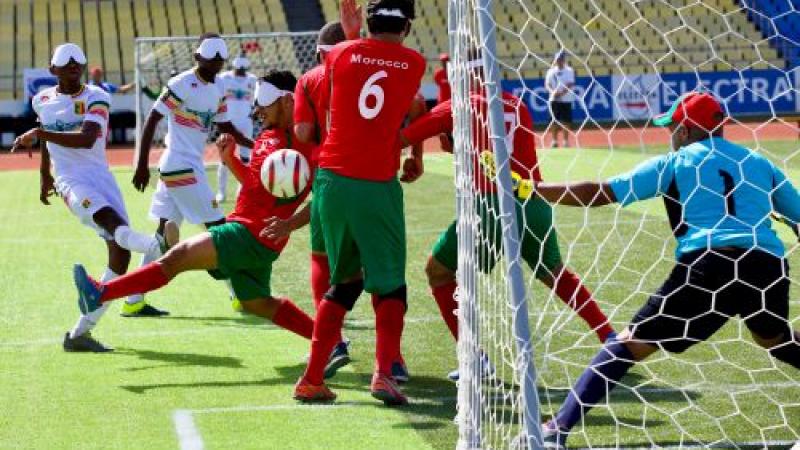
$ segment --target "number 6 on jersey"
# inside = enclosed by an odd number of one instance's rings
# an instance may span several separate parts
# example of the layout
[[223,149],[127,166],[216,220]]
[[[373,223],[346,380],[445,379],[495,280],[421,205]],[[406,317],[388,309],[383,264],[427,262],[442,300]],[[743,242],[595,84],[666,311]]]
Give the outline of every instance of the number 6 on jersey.
[[[368,120],[374,119],[380,112],[384,104],[385,97],[383,88],[374,83],[388,76],[387,72],[382,70],[375,73],[367,79],[360,93],[358,105],[361,116]],[[370,107],[367,100],[371,97],[375,97],[374,106]]]

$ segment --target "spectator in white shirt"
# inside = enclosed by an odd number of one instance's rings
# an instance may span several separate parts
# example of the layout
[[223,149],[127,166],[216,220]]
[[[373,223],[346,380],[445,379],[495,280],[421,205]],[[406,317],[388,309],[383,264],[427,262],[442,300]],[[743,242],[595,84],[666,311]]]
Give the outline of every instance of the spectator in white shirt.
[[558,137],[559,131],[563,131],[563,147],[569,146],[568,136],[572,125],[572,105],[574,98],[575,75],[574,71],[566,62],[566,53],[562,50],[556,54],[552,67],[548,70],[545,80],[545,86],[549,93],[549,105],[552,118],[554,122],[551,124],[552,134],[552,147],[559,147]]

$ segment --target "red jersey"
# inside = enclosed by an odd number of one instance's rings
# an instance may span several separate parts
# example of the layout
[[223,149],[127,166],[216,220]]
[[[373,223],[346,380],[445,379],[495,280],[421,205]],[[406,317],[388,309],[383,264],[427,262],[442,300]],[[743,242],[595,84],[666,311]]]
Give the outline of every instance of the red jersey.
[[451,96],[451,87],[447,75],[447,70],[444,68],[440,68],[435,71],[433,75],[434,81],[438,88],[438,92],[437,103],[441,103],[445,101],[450,100]]
[[[291,217],[309,194],[311,186],[311,179],[302,194],[295,198],[289,199],[276,198],[266,190],[261,181],[260,174],[262,164],[268,155],[275,151],[286,148],[291,148],[298,151],[310,161],[313,145],[301,143],[294,135],[288,136],[285,130],[273,129],[264,131],[256,138],[249,166],[240,166],[241,172],[245,174],[240,193],[237,199],[234,211],[227,217],[228,221],[241,223],[266,247],[277,252],[281,252],[289,239],[272,240],[260,237],[259,233],[263,228],[265,219],[275,216],[284,219]],[[311,166],[311,174],[315,168]]]
[[[516,172],[523,178],[542,181],[538,165],[533,128],[533,121],[527,108],[520,99],[506,92],[502,92],[507,140],[512,143],[511,154],[511,169]],[[491,150],[488,116],[488,106],[484,96],[478,93],[471,93],[470,98],[473,115],[472,124],[473,135],[472,141],[475,182],[476,188],[482,192],[495,192],[495,185],[483,173],[478,160],[480,152],[484,150]],[[423,141],[428,138],[444,133],[451,133],[453,128],[452,104],[451,99],[437,105],[429,112],[414,122],[402,132],[403,137],[412,145]]]
[[325,82],[328,87],[328,133],[320,151],[319,166],[346,177],[378,181],[385,181],[395,177],[399,168],[401,148],[398,137],[403,121],[418,90],[425,68],[425,60],[419,53],[400,44],[371,39],[350,40],[339,44],[326,55],[326,71]]
[[294,94],[294,123],[311,123],[315,125],[315,140],[318,145],[324,142],[327,133],[326,118],[325,91],[323,82],[325,74],[325,66],[320,64],[303,74],[298,81]]

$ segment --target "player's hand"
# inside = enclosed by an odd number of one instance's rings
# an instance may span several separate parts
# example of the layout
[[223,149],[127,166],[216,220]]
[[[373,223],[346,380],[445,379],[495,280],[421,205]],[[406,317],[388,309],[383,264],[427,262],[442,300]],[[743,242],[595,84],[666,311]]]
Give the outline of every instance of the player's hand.
[[16,138],[11,149],[12,153],[23,149],[27,150],[29,158],[32,158],[32,148],[34,143],[38,136],[38,128],[33,128],[20,136]]
[[796,223],[793,222],[789,219],[783,215],[776,212],[771,212],[771,219],[775,221],[780,222],[784,224],[790,228],[794,233],[796,237],[800,240],[800,226]]
[[424,172],[424,164],[422,156],[411,156],[406,158],[403,164],[403,172],[400,178],[401,181],[407,183],[412,183],[421,177]]
[[48,198],[56,193],[55,188],[53,176],[48,173],[41,173],[40,180],[40,202],[45,205],[50,205]]
[[137,167],[132,180],[132,184],[134,185],[135,189],[143,193],[149,183],[150,179],[150,169],[146,165]]
[[[511,175],[512,189],[516,197],[521,200],[526,200],[532,196],[535,192],[535,184],[530,180],[524,179],[517,173],[511,170]],[[493,152],[484,149],[479,156],[479,163],[486,177],[494,182],[497,174]]]
[[348,40],[359,39],[361,28],[363,20],[363,10],[362,6],[357,4],[355,0],[341,0],[340,5],[340,21],[345,35]]
[[230,165],[231,158],[233,157],[235,151],[236,145],[235,138],[231,135],[226,133],[222,133],[216,141],[216,145],[219,153],[220,159],[224,165]]
[[265,227],[260,231],[259,237],[274,240],[288,239],[289,236],[294,229],[290,220],[288,219],[283,219],[273,216],[264,220]]

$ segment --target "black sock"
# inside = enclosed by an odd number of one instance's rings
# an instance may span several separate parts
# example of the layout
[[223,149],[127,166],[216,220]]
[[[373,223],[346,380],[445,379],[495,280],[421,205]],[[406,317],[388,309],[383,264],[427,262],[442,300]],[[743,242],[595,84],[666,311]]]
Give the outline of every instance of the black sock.
[[793,339],[793,332],[789,332],[784,334],[783,342],[769,349],[770,354],[777,359],[791,365],[796,368],[800,369],[800,343]]
[[635,363],[633,355],[623,343],[615,341],[604,346],[591,362],[589,366],[580,377],[562,405],[556,417],[556,421],[559,427],[569,431],[596,403],[602,400]]

